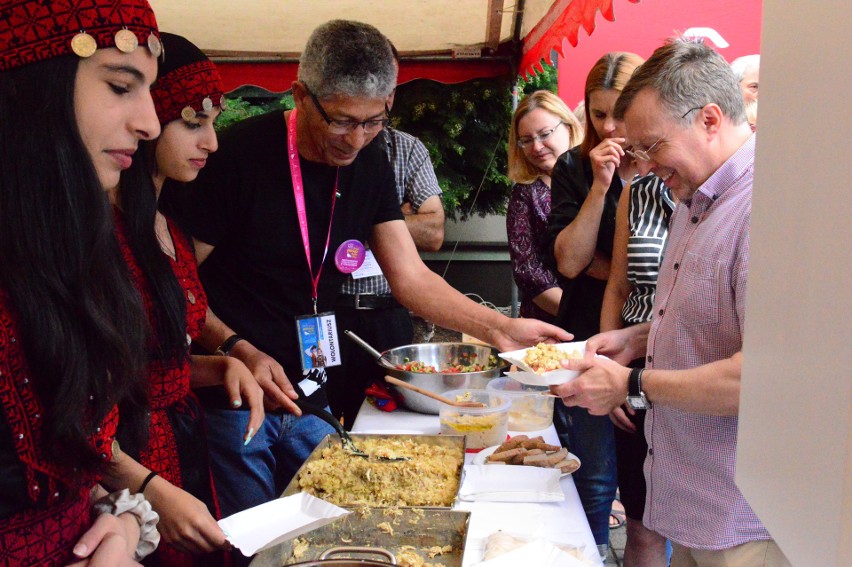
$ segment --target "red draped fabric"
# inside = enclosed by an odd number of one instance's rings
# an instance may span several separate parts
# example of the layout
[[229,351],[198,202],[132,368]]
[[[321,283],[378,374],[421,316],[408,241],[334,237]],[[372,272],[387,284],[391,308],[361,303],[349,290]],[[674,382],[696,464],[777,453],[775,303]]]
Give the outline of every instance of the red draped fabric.
[[[479,78],[510,77],[514,76],[514,69],[508,58],[491,59],[427,60],[410,60],[402,62],[399,75],[400,84],[416,79],[426,78],[447,84],[451,84]],[[261,87],[272,92],[284,92],[290,90],[292,82],[296,80],[298,64],[294,62],[217,62],[217,67],[222,77],[225,91],[229,92],[243,85],[252,85]]]
[[[607,21],[614,21],[613,0],[557,0],[548,12],[529,33],[523,40],[522,56],[518,74],[524,76],[530,76],[542,70],[542,59],[552,64],[551,53],[554,49],[564,58],[563,44],[566,39],[573,46],[577,46],[579,29],[583,27],[590,36],[595,28],[595,18],[598,10]],[[627,0],[637,4],[640,0]]]

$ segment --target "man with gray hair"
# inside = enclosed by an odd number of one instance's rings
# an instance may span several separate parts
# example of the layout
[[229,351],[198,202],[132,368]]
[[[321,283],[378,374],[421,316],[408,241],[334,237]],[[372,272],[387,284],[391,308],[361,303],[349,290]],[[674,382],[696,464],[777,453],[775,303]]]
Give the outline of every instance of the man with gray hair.
[[[398,201],[404,216],[405,223],[419,251],[438,251],[443,243],[445,215],[441,199],[442,193],[427,149],[419,139],[407,133],[387,126],[377,137],[373,144],[381,144],[394,171]],[[351,274],[344,283],[334,305],[339,326],[354,332],[378,350],[383,351],[413,342],[414,326],[408,310],[393,297],[388,281],[372,259],[372,251],[368,251],[368,260],[363,268]],[[343,366],[328,368],[328,395],[332,413],[343,421],[345,427],[350,430],[366,396],[365,391],[374,382],[382,384],[385,371],[378,365],[373,357],[352,341],[344,341],[341,346]],[[396,68],[399,72],[399,56],[395,46],[391,43]],[[396,92],[395,88],[388,100],[387,108],[392,110]]]
[[[647,499],[643,524],[674,542],[671,566],[780,566],[788,563],[735,484],[737,433],[754,161],[755,138],[745,118],[744,105],[731,68],[717,52],[699,42],[679,39],[660,47],[633,75],[615,104],[614,117],[624,120],[629,144],[622,152],[636,159],[641,175],[656,174],[679,200],[671,218],[667,248],[660,267],[652,322],[590,337],[585,359],[563,363],[584,373],[573,382],[553,388],[567,405],[585,407],[594,415],[605,415],[626,401],[633,409],[648,409],[645,428],[649,448],[645,463]],[[631,369],[621,365],[644,357],[646,368]]]
[[758,96],[760,56],[756,54],[739,57],[731,63],[731,67],[738,82],[745,104],[757,100]]
[[[228,407],[211,392],[199,391],[206,409],[214,476],[223,514],[229,515],[277,497],[318,442],[333,429],[313,415],[299,416],[295,398],[327,408],[326,367],[340,365],[340,340],[332,307],[343,282],[363,259],[367,240],[397,299],[402,305],[444,326],[462,330],[508,351],[544,340],[568,340],[572,336],[559,328],[531,320],[509,319],[464,297],[422,263],[405,223],[397,198],[393,171],[380,144],[370,144],[387,123],[387,104],[397,80],[389,41],[371,25],[335,19],[314,30],[301,57],[298,79],[292,86],[295,109],[251,118],[234,125],[220,136],[220,146],[192,186],[166,188],[164,206],[194,235],[200,275],[212,309],[222,319],[209,318],[199,344],[208,350],[239,358],[249,367],[263,389],[267,412],[263,425],[249,443],[239,438],[247,423],[248,411]],[[326,365],[313,367],[310,354],[313,344],[323,351]]]

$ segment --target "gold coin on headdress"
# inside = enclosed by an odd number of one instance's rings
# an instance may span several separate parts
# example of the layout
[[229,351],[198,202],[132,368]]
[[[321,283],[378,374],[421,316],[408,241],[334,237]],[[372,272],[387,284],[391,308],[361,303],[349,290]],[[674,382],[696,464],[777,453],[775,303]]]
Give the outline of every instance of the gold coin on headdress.
[[207,112],[211,111],[213,107],[213,103],[211,99],[209,97],[205,97],[202,102],[202,106],[203,110]]
[[115,34],[114,39],[116,47],[124,53],[131,53],[139,46],[138,40],[135,34],[126,28],[120,30]]
[[196,111],[191,107],[186,105],[181,112],[181,116],[183,120],[189,122],[195,119],[196,115]]
[[219,106],[221,110],[225,110],[226,108],[226,100],[224,95],[223,94],[220,98],[219,102]]
[[115,460],[120,456],[121,452],[120,446],[118,441],[117,440],[113,440],[111,446],[111,451],[113,456],[113,460]]
[[147,43],[149,50],[156,59],[163,53],[163,48],[162,44],[160,40],[154,33],[150,33],[147,39]]
[[73,52],[80,57],[87,58],[93,55],[97,49],[97,44],[94,38],[86,32],[80,32],[71,39],[71,47]]

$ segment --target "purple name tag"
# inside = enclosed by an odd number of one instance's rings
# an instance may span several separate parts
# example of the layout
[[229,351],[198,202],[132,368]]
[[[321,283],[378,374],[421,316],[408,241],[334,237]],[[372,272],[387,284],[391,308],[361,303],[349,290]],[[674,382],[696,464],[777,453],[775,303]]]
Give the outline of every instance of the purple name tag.
[[340,272],[348,274],[354,272],[363,264],[366,253],[366,248],[360,241],[352,239],[343,242],[337,249],[335,253],[335,265]]

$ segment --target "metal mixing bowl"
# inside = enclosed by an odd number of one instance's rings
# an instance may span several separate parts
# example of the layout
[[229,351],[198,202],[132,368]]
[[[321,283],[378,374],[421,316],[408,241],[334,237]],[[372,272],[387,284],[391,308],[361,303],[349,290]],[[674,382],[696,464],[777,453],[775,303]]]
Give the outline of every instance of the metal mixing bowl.
[[[388,368],[379,361],[379,365],[390,375],[418,387],[439,394],[452,390],[468,388],[473,389],[484,389],[490,379],[501,375],[508,363],[497,356],[498,350],[491,347],[468,343],[425,343],[402,346],[382,352],[384,358],[395,366],[412,361],[419,361],[439,369],[446,367],[476,353],[476,361],[488,361],[490,356],[494,356],[497,361],[495,367],[484,371],[461,373],[420,373]],[[439,414],[442,403],[418,393],[387,384],[401,396],[403,404],[406,408],[422,413],[435,415]]]

